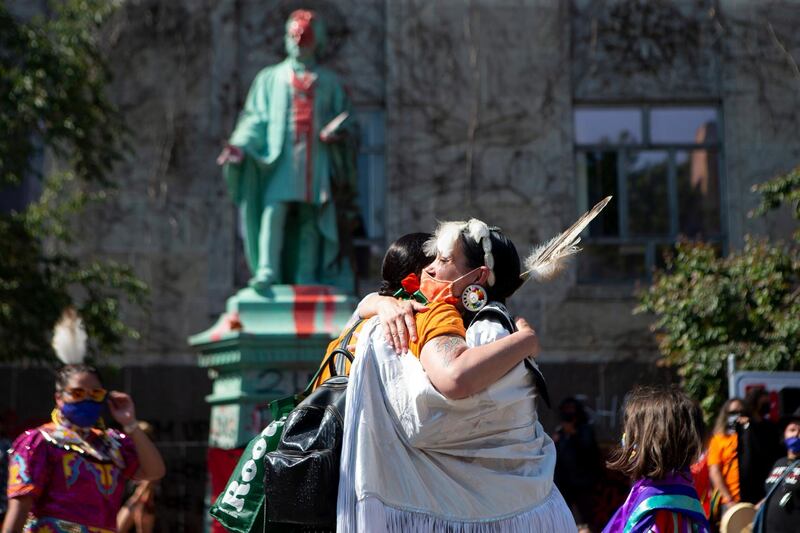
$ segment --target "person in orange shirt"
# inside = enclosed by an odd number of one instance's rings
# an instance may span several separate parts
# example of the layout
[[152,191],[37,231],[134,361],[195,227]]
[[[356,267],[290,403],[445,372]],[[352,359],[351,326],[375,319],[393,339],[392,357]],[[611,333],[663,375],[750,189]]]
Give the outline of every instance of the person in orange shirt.
[[[498,228],[488,228],[484,222],[473,219],[466,223],[441,222],[435,236],[429,242],[429,251],[436,254],[436,259],[422,270],[420,291],[431,301],[448,303],[453,305],[432,307],[428,312],[415,314],[413,303],[373,294],[362,300],[356,312],[363,317],[379,316],[386,340],[399,354],[410,351],[419,358],[432,384],[445,396],[451,399],[460,399],[482,391],[498,380],[528,357],[535,358],[541,349],[535,332],[523,318],[516,319],[516,333],[512,331],[496,315],[475,321],[476,313],[466,307],[464,299],[470,294],[469,288],[477,287],[484,292],[486,301],[508,315],[503,303],[522,285],[520,260],[514,245]],[[452,335],[430,335],[441,332],[432,328],[441,321],[455,324],[460,315],[462,327],[469,326],[464,333],[454,330]],[[518,332],[531,336],[528,352],[512,349]],[[479,239],[473,238],[472,226],[485,227],[485,234]],[[425,349],[426,341],[437,339],[429,348]]]
[[723,508],[740,500],[740,488],[738,454],[738,438],[736,426],[747,420],[743,415],[744,405],[740,398],[730,398],[723,406],[718,415],[714,428],[714,432],[709,444],[707,460],[709,468],[709,475],[713,486],[720,494]]
[[[400,507],[410,505],[416,509],[412,522],[425,515],[438,522],[458,523],[460,519],[496,523],[499,531],[508,520],[517,520],[516,528],[556,532],[577,531],[570,511],[553,482],[555,447],[538,420],[535,403],[528,400],[531,387],[540,390],[533,374],[536,365],[530,360],[541,351],[537,335],[524,319],[513,320],[503,304],[522,284],[520,259],[512,242],[499,230],[474,219],[467,222],[441,222],[428,248],[436,253],[436,259],[422,270],[419,290],[429,303],[427,312],[408,315],[405,302],[379,295],[368,296],[358,307],[359,317],[378,315],[379,325],[366,327],[363,335],[369,334],[369,347],[381,361],[393,347],[400,357],[416,356],[428,381],[439,394],[429,395],[413,388],[410,403],[425,412],[434,406],[470,404],[449,404],[449,400],[460,400],[480,394],[496,385],[499,396],[524,392],[525,400],[514,404],[514,416],[525,419],[529,434],[514,445],[526,449],[526,458],[508,459],[520,468],[495,464],[496,454],[501,447],[495,442],[491,451],[481,462],[472,457],[459,462],[458,446],[444,437],[430,441],[416,438],[409,454],[420,453],[419,462],[411,461],[407,476],[387,468],[376,480],[372,473],[374,455],[360,453],[359,449],[373,449],[372,438],[387,438],[383,432],[366,434],[352,428],[349,442],[354,448],[349,457],[357,466],[343,464],[343,470],[355,477],[340,482],[340,526],[361,525],[364,531],[382,530],[379,509],[396,509],[380,498],[384,496]],[[421,487],[428,493],[437,485],[429,470],[421,466],[443,446],[452,446],[445,461],[435,468],[443,487],[457,479],[460,488],[484,501],[497,495],[481,476],[464,476],[461,469],[475,468],[499,476],[503,471],[530,489],[506,499],[520,505],[511,513],[498,516],[460,500],[461,519],[436,507],[450,505],[446,498],[436,499],[429,505],[403,493],[403,489],[388,489],[421,475],[428,484]],[[404,374],[384,367],[382,390],[391,396],[397,383],[411,384],[399,377]],[[378,416],[366,424],[374,431],[381,426],[380,410],[347,403],[360,416]],[[468,435],[470,430],[457,427],[463,411],[445,411],[432,423],[439,423],[458,413],[459,418],[450,419],[450,428]],[[356,507],[372,506],[373,512],[353,522]],[[510,430],[495,436],[500,441],[519,438]],[[478,400],[493,406],[491,392]],[[354,383],[364,386],[364,374],[357,375]],[[370,485],[370,496],[357,492]],[[371,394],[375,387],[365,387],[365,394]],[[353,481],[360,475],[362,479],[357,488]],[[343,488],[352,498],[341,498]],[[374,395],[364,405],[373,405]],[[409,333],[406,341],[401,332]],[[407,457],[401,452],[396,459]]]
[[[367,297],[357,311],[358,316],[373,316],[383,303],[391,302],[390,307],[410,311],[400,316],[410,333],[406,348],[420,359],[433,385],[444,395],[450,398],[463,398],[484,389],[496,381],[527,356],[538,355],[539,345],[535,332],[524,319],[518,319],[516,324],[519,331],[501,339],[489,346],[467,347],[466,330],[460,310],[450,302],[434,301],[426,306],[412,300],[399,301],[389,296],[395,294],[408,274],[422,271],[423,285],[426,276],[443,286],[439,293],[461,294],[469,284],[485,284],[489,274],[488,267],[471,268],[467,256],[459,243],[451,257],[438,256],[434,262],[424,249],[425,242],[430,240],[430,234],[416,233],[403,236],[389,247],[382,266],[383,286],[374,299]],[[315,388],[331,376],[330,369],[325,368],[316,381]],[[325,356],[338,346],[342,338],[350,329],[351,325],[329,346]],[[344,374],[349,373],[349,363],[345,361]],[[458,358],[467,352],[470,357]],[[517,281],[512,281],[515,290],[518,285]]]
[[[389,247],[383,259],[381,270],[382,278],[382,285],[376,294],[381,296],[392,297],[402,288],[402,282],[410,273],[418,277],[421,273],[422,269],[433,261],[434,257],[425,252],[425,244],[431,237],[431,233],[409,233],[395,240]],[[343,330],[339,337],[330,343],[323,358],[323,364],[331,352],[339,346],[342,340],[360,317],[357,309],[353,317]],[[425,305],[409,299],[401,304],[419,313],[425,313],[428,309]],[[337,374],[349,375],[350,363],[346,358],[336,361]],[[332,375],[330,368],[323,368],[313,386],[314,390]],[[358,335],[366,321],[361,321],[356,327],[348,349],[353,353]]]

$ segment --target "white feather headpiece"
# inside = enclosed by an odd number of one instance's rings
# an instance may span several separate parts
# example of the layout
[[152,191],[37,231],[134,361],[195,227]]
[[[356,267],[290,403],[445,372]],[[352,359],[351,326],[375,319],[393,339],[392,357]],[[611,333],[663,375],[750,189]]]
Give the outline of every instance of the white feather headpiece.
[[519,277],[526,281],[531,278],[541,282],[551,280],[565,268],[568,258],[579,251],[580,234],[611,200],[613,196],[608,196],[598,203],[589,211],[583,215],[571,226],[566,230],[546,243],[537,247],[524,261],[525,272]]
[[466,225],[466,222],[460,221],[447,221],[440,222],[432,238],[425,244],[425,252],[430,256],[434,256],[440,254],[445,257],[451,257],[456,243],[461,233]]
[[487,224],[480,220],[472,218],[467,223],[467,236],[476,242],[481,242],[482,239],[490,237],[490,230]]
[[83,363],[86,353],[87,335],[81,319],[74,308],[68,307],[64,312],[54,328],[54,332],[52,340],[52,346],[57,356],[64,364],[68,365],[79,364]]
[[440,222],[433,236],[425,245],[425,252],[430,256],[440,254],[445,257],[451,257],[458,238],[463,234],[472,241],[481,245],[484,253],[484,264],[489,270],[487,284],[492,287],[495,283],[494,262],[491,247],[491,229],[485,222],[472,218],[468,222],[457,221]]

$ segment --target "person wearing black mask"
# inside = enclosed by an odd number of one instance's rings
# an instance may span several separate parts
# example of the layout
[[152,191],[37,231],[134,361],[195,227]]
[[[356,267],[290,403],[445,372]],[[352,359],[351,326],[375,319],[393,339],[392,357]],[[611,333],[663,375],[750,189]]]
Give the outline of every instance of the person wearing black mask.
[[560,402],[559,413],[561,422],[553,436],[557,452],[557,459],[555,473],[555,482],[573,512],[578,524],[587,524],[592,531],[598,529],[599,524],[595,524],[594,515],[592,511],[592,488],[598,479],[600,467],[600,456],[593,429],[582,403],[575,398],[569,397]]
[[782,446],[780,429],[776,423],[769,419],[771,404],[768,392],[762,388],[750,389],[745,398],[745,411],[749,418],[748,422],[737,428],[739,434],[738,445],[738,451],[740,478],[740,489],[741,501],[755,504],[765,497],[764,482],[770,472],[775,461],[783,455],[784,451]]

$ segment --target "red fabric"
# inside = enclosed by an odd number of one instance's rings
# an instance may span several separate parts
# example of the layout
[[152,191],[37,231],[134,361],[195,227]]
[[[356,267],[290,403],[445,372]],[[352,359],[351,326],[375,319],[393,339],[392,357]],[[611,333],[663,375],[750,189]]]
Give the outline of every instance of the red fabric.
[[655,514],[655,523],[653,529],[654,532],[661,533],[672,533],[676,531],[681,531],[682,519],[681,515],[667,510],[658,510]]
[[[211,493],[211,501],[214,501],[225,488],[231,475],[239,460],[245,448],[239,448],[228,450],[209,447],[207,455],[207,470],[210,477]],[[214,519],[212,522],[212,533],[227,533],[226,529]]]
[[704,452],[700,459],[694,464],[690,468],[695,487],[707,518],[710,517],[710,510],[712,490],[712,486],[710,480],[709,469],[707,461],[707,452]]

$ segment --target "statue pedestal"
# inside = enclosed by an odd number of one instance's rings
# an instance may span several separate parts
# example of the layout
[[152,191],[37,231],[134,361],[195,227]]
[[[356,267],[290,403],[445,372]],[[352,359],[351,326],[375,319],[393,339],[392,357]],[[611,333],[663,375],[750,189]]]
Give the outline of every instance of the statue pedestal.
[[228,299],[226,311],[212,328],[189,338],[189,343],[200,352],[199,365],[208,368],[213,383],[212,394],[205,399],[211,406],[209,446],[226,450],[243,447],[271,421],[268,405],[272,400],[293,394],[304,388],[321,361],[326,347],[341,331],[355,308],[355,299],[333,287],[277,285],[265,291],[256,291],[247,287]]

